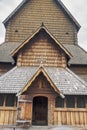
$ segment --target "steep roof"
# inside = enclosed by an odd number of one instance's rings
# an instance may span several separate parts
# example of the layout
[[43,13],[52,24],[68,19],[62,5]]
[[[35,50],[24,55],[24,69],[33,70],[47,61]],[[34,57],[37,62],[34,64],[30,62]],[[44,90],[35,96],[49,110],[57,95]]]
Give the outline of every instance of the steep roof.
[[[65,95],[87,95],[87,84],[75,74],[70,70],[67,68],[63,69],[65,68],[49,67],[42,67],[42,71],[43,69],[44,71],[48,76],[53,83],[60,92],[61,93]],[[14,68],[5,74],[1,77],[0,78],[0,93],[18,93],[22,90],[23,90],[24,87],[31,82],[31,80],[37,73],[40,68],[41,67],[16,67]]]
[[[80,25],[77,21],[72,15],[62,2],[61,0],[56,0],[56,2],[59,6],[60,4],[61,9],[64,10],[64,11],[74,24],[76,25],[77,29],[78,30],[79,30],[81,26]],[[21,8],[25,5],[28,0],[23,0],[15,10],[3,21],[4,25],[6,26],[9,21]]]
[[10,56],[11,51],[18,47],[20,43],[16,42],[5,42],[1,44],[0,47],[0,62],[9,63],[14,63],[15,62],[11,55]]
[[67,47],[67,50],[71,53],[73,57],[70,59],[68,63],[71,65],[76,64],[74,65],[79,65],[77,64],[82,65],[87,65],[87,52],[80,47],[81,46],[75,45],[71,45],[63,44],[66,49]]
[[49,35],[52,40],[64,51],[62,52],[66,52],[65,53],[70,59],[72,56],[68,50],[54,37],[43,24],[42,22],[42,25],[29,37],[15,49],[11,52],[12,57],[13,56],[23,47],[28,43],[29,43],[29,41],[35,37],[39,32],[40,34],[40,31],[45,31],[45,33]]
[[[85,52],[82,48],[77,45],[71,45],[63,44],[64,47],[71,53],[72,57],[68,63],[71,65],[87,65],[87,52]],[[12,56],[11,57],[11,52],[12,52],[19,47],[20,44],[21,46],[21,43],[17,42],[6,42],[0,45],[0,62],[10,63],[14,63],[14,60]]]

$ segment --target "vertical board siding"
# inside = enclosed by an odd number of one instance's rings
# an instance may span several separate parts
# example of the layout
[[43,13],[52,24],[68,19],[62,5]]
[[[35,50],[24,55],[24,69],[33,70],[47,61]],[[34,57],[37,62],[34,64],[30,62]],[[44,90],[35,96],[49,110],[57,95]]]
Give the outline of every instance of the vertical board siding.
[[70,110],[66,109],[58,109],[60,110],[56,109],[54,111],[54,125],[72,125],[72,126],[76,125],[74,126],[79,125],[87,125],[87,110],[85,109],[68,109]]
[[15,108],[0,108],[0,125],[12,125],[16,124],[16,115],[17,109]]
[[18,113],[18,120],[32,120],[32,103],[26,102],[19,102],[19,108],[21,108],[21,111],[22,112]]

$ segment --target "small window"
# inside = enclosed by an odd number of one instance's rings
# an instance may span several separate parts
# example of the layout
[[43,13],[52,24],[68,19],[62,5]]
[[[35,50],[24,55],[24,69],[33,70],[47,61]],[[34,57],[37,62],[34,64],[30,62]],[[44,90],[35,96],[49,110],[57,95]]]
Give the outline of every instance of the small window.
[[4,102],[4,95],[2,94],[0,94],[0,106],[3,106]]
[[85,108],[86,104],[86,97],[84,96],[81,96],[77,97],[77,107],[80,108]]
[[75,108],[75,97],[73,96],[67,96],[66,99],[66,107],[69,108]]
[[6,97],[6,106],[14,106],[16,97],[14,94],[7,94]]
[[64,108],[64,99],[60,98],[62,97],[57,97],[55,103],[55,107],[59,107]]

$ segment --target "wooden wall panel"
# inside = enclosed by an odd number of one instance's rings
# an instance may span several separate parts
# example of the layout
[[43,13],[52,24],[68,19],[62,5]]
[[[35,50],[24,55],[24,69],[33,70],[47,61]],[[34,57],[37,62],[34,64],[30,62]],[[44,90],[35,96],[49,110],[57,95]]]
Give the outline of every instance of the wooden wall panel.
[[0,107],[0,125],[15,125],[16,123],[16,115],[17,109],[15,108],[9,108],[11,107],[6,108]]
[[28,44],[24,46],[19,53],[17,63],[18,66],[40,66],[38,65],[43,64],[45,66],[51,66],[62,67],[66,67],[67,63],[67,59],[66,55],[60,47],[49,37],[43,29],[39,34],[32,39],[29,43],[26,43]]
[[8,64],[4,63],[0,63],[0,76],[4,74],[10,70],[14,67],[14,65],[7,63]]
[[18,110],[18,115],[17,120],[32,120],[32,103],[25,100],[24,99],[21,103],[20,101],[18,106],[20,110],[20,113]]
[[87,110],[85,109],[76,109],[70,108],[72,109],[55,109],[54,112],[54,124],[57,125],[69,125],[76,126],[81,125],[79,126],[83,125],[87,125]]

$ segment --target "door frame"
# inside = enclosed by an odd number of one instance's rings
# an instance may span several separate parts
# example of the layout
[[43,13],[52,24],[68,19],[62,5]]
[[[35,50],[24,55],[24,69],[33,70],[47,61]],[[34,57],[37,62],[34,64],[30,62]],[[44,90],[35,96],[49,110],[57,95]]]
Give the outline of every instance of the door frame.
[[[32,110],[32,125],[42,125],[42,126],[45,125],[43,126],[48,125],[48,97],[44,96],[35,96],[34,98],[33,96],[33,100],[32,104],[33,102],[32,107],[33,105]],[[42,98],[46,100],[46,106],[47,104],[46,109],[46,115],[47,113],[46,120],[46,124],[42,124],[44,125],[40,124],[35,124],[35,122],[33,120],[35,115],[34,114],[34,101],[36,98],[38,98],[36,99]]]

